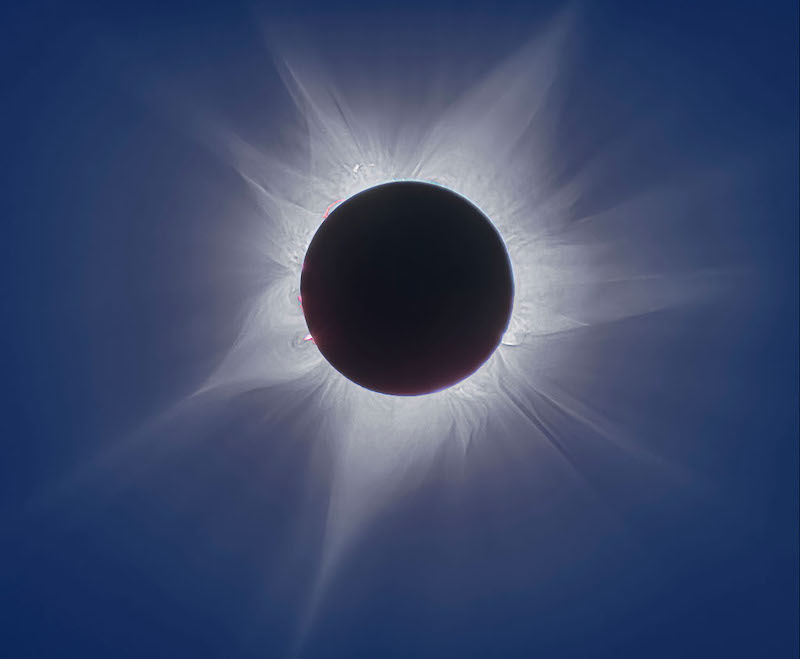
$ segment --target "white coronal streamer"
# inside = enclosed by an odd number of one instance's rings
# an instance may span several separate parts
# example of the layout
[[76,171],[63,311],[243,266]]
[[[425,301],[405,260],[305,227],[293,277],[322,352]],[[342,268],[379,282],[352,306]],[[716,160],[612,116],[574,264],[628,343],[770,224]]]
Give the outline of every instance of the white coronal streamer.
[[[630,214],[646,212],[654,219],[671,191],[664,189],[605,210],[592,227],[583,219],[567,227],[568,216],[594,166],[576,174],[564,185],[553,188],[547,159],[554,153],[552,119],[559,102],[556,84],[569,40],[569,21],[562,21],[532,41],[437,116],[397,117],[397,137],[383,139],[367,109],[352,107],[331,81],[285,57],[277,63],[308,130],[294,152],[274,157],[231,135],[222,147],[252,191],[259,210],[250,239],[271,275],[252,305],[240,335],[204,389],[228,388],[286,387],[301,391],[321,425],[314,432],[331,448],[331,489],[320,571],[310,608],[313,613],[335,568],[364,525],[385,503],[417,483],[446,443],[466,451],[471,443],[495,432],[497,419],[521,412],[531,425],[531,437],[552,445],[558,441],[532,411],[524,411],[525,398],[513,394],[534,387],[536,364],[551,370],[559,364],[558,344],[548,340],[565,332],[661,309],[710,292],[717,273],[657,273],[615,258],[615,223],[624,223]],[[446,390],[420,397],[392,397],[368,391],[346,380],[326,363],[307,335],[299,297],[300,271],[306,248],[331,204],[379,183],[403,179],[423,180],[445,186],[469,198],[490,217],[506,243],[514,271],[515,297],[511,322],[498,350],[472,377]],[[604,423],[578,402],[561,398],[552,404],[604,435]]]

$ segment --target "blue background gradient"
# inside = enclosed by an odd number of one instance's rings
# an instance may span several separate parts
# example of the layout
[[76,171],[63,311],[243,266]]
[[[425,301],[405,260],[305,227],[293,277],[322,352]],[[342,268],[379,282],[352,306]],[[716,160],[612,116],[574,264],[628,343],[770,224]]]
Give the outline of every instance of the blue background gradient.
[[[267,443],[253,428],[266,399],[254,394],[203,412],[194,427],[167,428],[157,459],[103,476],[102,488],[65,486],[88,462],[201,384],[237,336],[243,303],[254,291],[253,265],[235,258],[238,216],[253,205],[239,176],[196,140],[180,99],[189,98],[263,148],[280,144],[296,117],[261,34],[262,23],[298,25],[342,79],[383,79],[387,92],[414,96],[418,75],[432,62],[449,62],[443,93],[461,88],[513,50],[561,6],[555,3],[430,2],[246,4],[33,2],[4,7],[0,31],[3,83],[0,101],[3,325],[0,487],[0,655],[7,657],[289,657],[319,550],[326,482],[309,477],[308,463],[325,458],[276,422]],[[576,344],[570,360],[601,376],[591,392],[598,408],[630,409],[627,427],[660,455],[704,477],[709,490],[697,500],[666,495],[632,463],[593,454],[591,440],[584,441],[582,472],[609,515],[625,520],[631,536],[607,536],[585,494],[561,493],[548,515],[528,503],[534,495],[526,457],[502,461],[493,440],[479,443],[464,486],[454,495],[439,464],[414,494],[393,502],[346,558],[300,651],[302,657],[638,657],[794,657],[798,656],[798,3],[701,2],[579,3],[581,47],[573,56],[555,176],[566,177],[651,107],[666,118],[656,148],[607,178],[585,198],[586,211],[605,208],[674,170],[741,158],[749,175],[730,195],[741,196],[741,216],[704,223],[682,217],[646,261],[680,253],[682,264],[739,263],[750,273],[739,289],[707,304],[653,313],[608,326]],[[191,451],[170,450],[191,441]]]

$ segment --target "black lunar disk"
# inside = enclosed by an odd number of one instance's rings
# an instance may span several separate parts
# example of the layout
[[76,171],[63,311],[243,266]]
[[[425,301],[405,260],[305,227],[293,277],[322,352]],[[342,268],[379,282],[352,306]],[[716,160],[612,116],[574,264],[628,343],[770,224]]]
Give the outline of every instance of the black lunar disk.
[[399,181],[376,186],[354,196],[337,206],[319,228],[306,253],[301,280],[302,305],[310,333],[323,356],[344,376],[369,390],[396,395],[419,395],[443,389],[471,375],[494,352],[507,326],[513,303],[513,277],[505,244],[487,217],[471,202],[446,188],[423,182]]

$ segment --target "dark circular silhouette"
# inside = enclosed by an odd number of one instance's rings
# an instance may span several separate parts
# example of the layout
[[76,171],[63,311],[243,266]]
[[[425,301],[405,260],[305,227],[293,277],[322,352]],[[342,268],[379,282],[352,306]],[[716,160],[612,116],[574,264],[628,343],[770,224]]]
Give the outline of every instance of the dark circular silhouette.
[[468,200],[443,187],[423,182],[400,181],[380,185],[359,193],[337,206],[319,228],[306,253],[301,280],[301,300],[309,331],[321,353],[344,376],[369,390],[396,395],[418,395],[444,389],[473,373],[494,352],[508,324],[513,300],[513,276],[504,243],[487,217]]

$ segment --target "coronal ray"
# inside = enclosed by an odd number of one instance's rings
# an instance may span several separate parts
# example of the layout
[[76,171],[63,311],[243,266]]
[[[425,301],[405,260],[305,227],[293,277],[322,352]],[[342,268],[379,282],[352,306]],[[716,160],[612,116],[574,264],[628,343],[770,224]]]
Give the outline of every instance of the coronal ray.
[[[276,58],[279,71],[305,125],[293,151],[267,154],[230,133],[219,132],[210,141],[232,162],[250,189],[258,209],[249,240],[271,274],[252,303],[236,343],[202,389],[207,392],[284,387],[304,399],[304,412],[317,420],[316,428],[303,427],[330,449],[331,488],[320,564],[303,629],[308,630],[338,564],[372,517],[393,498],[416,485],[445,445],[459,446],[464,456],[472,443],[502,432],[502,419],[519,414],[529,430],[523,441],[553,446],[572,470],[581,471],[581,462],[557,419],[570,417],[612,445],[644,461],[663,462],[616,431],[585,404],[555,387],[537,393],[536,372],[553,373],[565,364],[559,338],[576,330],[589,337],[594,326],[617,322],[713,294],[725,273],[717,269],[659,270],[630,255],[625,233],[635,219],[644,217],[656,229],[676,205],[690,203],[673,179],[669,186],[641,190],[596,211],[582,211],[582,193],[604,169],[625,156],[625,143],[593,154],[592,159],[566,177],[556,174],[553,163],[558,161],[554,127],[563,100],[558,82],[575,34],[570,16],[563,16],[435,116],[397,116],[392,137],[380,133],[388,118],[371,116],[368,106],[353,104],[305,53],[283,52]],[[319,224],[338,202],[378,183],[406,179],[428,181],[447,187],[470,199],[492,220],[505,242],[512,262],[516,292],[511,322],[499,350],[471,377],[449,389],[417,398],[391,397],[368,391],[346,380],[325,362],[308,336],[299,299],[300,270],[306,249]],[[559,417],[549,421],[536,403],[548,405]]]
[[[565,166],[557,126],[566,101],[562,82],[576,38],[574,21],[568,13],[557,20],[445,107],[377,116],[369,103],[350,98],[309,54],[288,48],[279,51],[275,62],[302,121],[288,148],[267,150],[250,143],[218,122],[191,116],[198,138],[236,169],[255,203],[241,241],[259,263],[258,292],[249,300],[238,336],[218,366],[198,390],[163,417],[176,426],[185,417],[183,440],[228,402],[245,394],[263,402],[263,424],[277,421],[292,434],[325,447],[325,481],[330,487],[319,561],[299,639],[310,629],[336,571],[369,522],[396,498],[418,486],[441,455],[467,463],[479,443],[497,442],[497,451],[541,456],[541,463],[558,463],[575,482],[603,495],[594,483],[597,470],[571,431],[579,427],[595,440],[595,451],[638,461],[685,483],[695,478],[660,456],[561,380],[583,376],[586,366],[575,356],[651,314],[701,302],[730,289],[735,273],[724,260],[713,262],[699,249],[687,255],[684,242],[674,239],[680,223],[711,206],[722,216],[730,210],[719,201],[739,175],[734,169],[679,172],[665,163],[661,179],[637,179],[595,198],[590,193],[606,183],[609,170],[636,168],[635,148],[629,135],[598,145],[580,162]],[[338,202],[375,185],[394,180],[428,181],[453,190],[478,206],[494,224],[505,243],[513,268],[515,295],[510,324],[498,349],[476,373],[446,390],[419,397],[391,397],[363,389],[343,377],[324,360],[309,336],[300,301],[300,273],[306,250],[319,225]],[[637,140],[654,141],[645,120],[637,126]],[[642,339],[643,351],[660,330],[650,325],[653,335]]]

